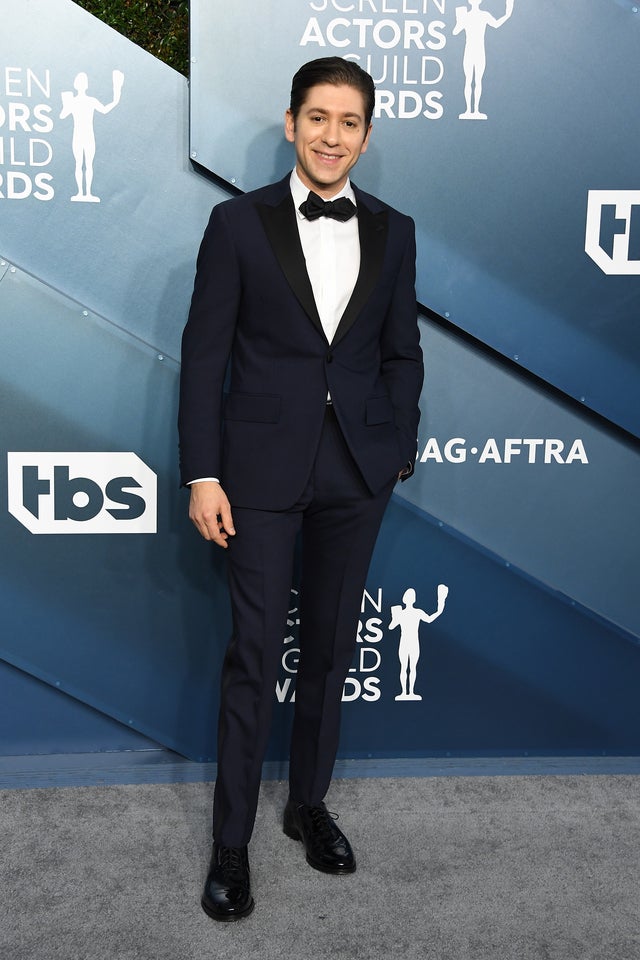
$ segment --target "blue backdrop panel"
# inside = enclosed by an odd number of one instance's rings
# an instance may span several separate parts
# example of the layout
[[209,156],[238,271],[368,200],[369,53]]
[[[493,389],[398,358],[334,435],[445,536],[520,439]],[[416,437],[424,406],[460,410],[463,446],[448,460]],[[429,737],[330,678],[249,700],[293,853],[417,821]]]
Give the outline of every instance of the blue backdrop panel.
[[[344,740],[362,756],[559,754],[602,753],[637,754],[640,743],[640,703],[637,694],[640,648],[563,603],[460,540],[443,533],[441,529],[394,497],[381,532],[367,584],[359,647],[380,652],[380,662],[375,670],[360,671],[360,656],[366,668],[376,663],[373,653],[358,656],[352,677],[362,685],[367,678],[378,678],[379,699],[361,697],[345,705]],[[416,593],[416,606],[430,614],[436,609],[436,593],[439,582],[450,587],[444,612],[435,622],[419,626],[420,653],[415,690],[422,701],[395,702],[400,689],[397,629],[389,629],[392,606],[401,604],[405,591],[412,586]]]
[[[372,144],[354,175],[357,183],[416,217],[418,245],[418,298],[423,304],[632,432],[640,433],[640,340],[637,321],[640,307],[640,213],[637,159],[640,149],[636,91],[640,85],[640,14],[632,0],[484,0],[472,17],[469,6],[457,0],[417,0],[409,4],[309,2],[305,0],[230,6],[221,0],[193,0],[191,150],[200,163],[245,190],[284,174],[291,164],[290,153],[282,141],[281,124],[293,71],[306,60],[331,54],[351,58],[370,70],[379,89]],[[475,116],[465,116],[465,69],[486,60],[481,102]],[[589,192],[604,189],[618,192],[602,206],[592,197],[595,234],[585,243]],[[585,246],[616,262],[607,275],[585,251]]]
[[[6,350],[0,369],[3,408],[1,481],[6,504],[7,451],[132,451],[158,474],[158,536],[34,537],[6,513],[2,518],[3,556],[2,607],[12,632],[3,631],[4,657],[110,715],[191,756],[210,756],[217,701],[217,668],[229,617],[220,569],[210,572],[210,553],[187,524],[185,495],[177,490],[175,407],[179,343],[193,280],[194,256],[212,205],[227,195],[192,171],[188,158],[188,86],[183,78],[67,0],[27,0],[19,5],[0,0],[3,23],[0,52],[3,67],[0,94],[0,226],[2,254],[20,268],[14,274],[5,260],[0,332]],[[95,98],[91,127],[96,146],[92,192],[101,202],[71,202],[77,190],[72,142],[77,119],[63,114],[63,95],[80,96],[85,73],[87,96]],[[37,683],[21,704],[25,722],[14,716],[14,727],[28,726],[30,716],[44,707]],[[77,749],[87,749],[84,710],[69,699],[64,716],[77,715]],[[41,731],[53,751],[69,748],[73,738],[64,728]],[[114,99],[114,72],[124,73],[119,103],[102,113]],[[118,725],[113,727],[113,749],[123,742]],[[40,288],[23,270],[46,281]],[[103,729],[95,748],[106,743]],[[57,298],[55,288],[70,296]]]
[[[193,282],[194,257],[212,206],[229,195],[192,171],[188,155],[188,86],[184,78],[68,0],[0,0],[0,12],[5,26],[0,35],[0,78],[0,137],[5,147],[0,153],[0,176],[19,175],[31,182],[31,192],[20,199],[0,199],[0,252],[14,263],[172,357],[179,357],[179,344]],[[72,141],[76,127],[72,115],[62,118],[63,94],[75,94],[78,77],[85,73],[88,82],[87,97],[97,101],[90,126],[95,142],[93,193],[101,202],[71,202],[77,191]],[[124,75],[119,103],[106,114],[100,111],[114,99],[114,70]],[[15,193],[26,193],[23,179],[15,182]],[[37,176],[50,178],[41,190],[35,185]]]
[[[7,513],[2,516],[1,604],[3,628],[0,651],[4,659],[173,748],[194,756],[210,755],[217,700],[217,677],[223,645],[230,627],[221,569],[210,570],[211,551],[192,530],[186,518],[186,501],[176,482],[176,439],[177,365],[148,346],[13,267],[7,268],[0,283],[0,337],[3,366],[0,401],[4,412],[1,441],[3,450],[32,452],[40,495],[36,511],[45,512],[44,500],[69,499],[43,467],[42,452],[52,451],[63,470],[69,462],[67,452],[134,451],[158,477],[157,534],[37,535]],[[2,470],[2,501],[7,503],[7,482],[13,486],[13,498],[27,502],[29,487],[23,476]],[[95,483],[91,457],[84,475]],[[122,467],[115,459],[115,477]],[[145,498],[146,489],[135,492]]]
[[640,450],[583,415],[579,409],[541,391],[527,379],[430,322],[421,327],[426,371],[416,476],[401,488],[402,496],[552,589],[564,595],[640,639],[640,608],[637,591],[637,573],[640,563],[640,513],[637,507],[637,492],[640,487]]
[[111,718],[60,692],[57,688],[36,679],[0,660],[0,756],[14,756],[59,753],[88,753],[114,751],[146,750],[157,745],[128,726],[114,722]]

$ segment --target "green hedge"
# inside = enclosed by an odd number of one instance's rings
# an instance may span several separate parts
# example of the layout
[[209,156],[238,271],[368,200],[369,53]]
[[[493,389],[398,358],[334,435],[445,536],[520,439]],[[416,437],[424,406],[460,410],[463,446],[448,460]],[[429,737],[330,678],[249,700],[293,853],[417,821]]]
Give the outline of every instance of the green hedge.
[[189,17],[189,0],[75,0],[79,5],[101,20],[186,76],[189,72],[189,41],[188,37]]

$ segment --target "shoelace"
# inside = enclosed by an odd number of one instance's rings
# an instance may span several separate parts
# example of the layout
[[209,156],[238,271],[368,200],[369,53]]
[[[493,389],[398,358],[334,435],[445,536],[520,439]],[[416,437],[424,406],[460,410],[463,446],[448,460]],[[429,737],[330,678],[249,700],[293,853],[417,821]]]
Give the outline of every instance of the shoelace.
[[338,819],[338,814],[330,812],[323,806],[310,807],[309,814],[314,828],[318,833],[321,839],[326,840],[332,840],[336,839],[335,832],[334,821]]
[[219,865],[226,875],[230,877],[242,879],[245,869],[245,865],[243,859],[242,851],[236,848],[230,847],[221,847],[219,854]]

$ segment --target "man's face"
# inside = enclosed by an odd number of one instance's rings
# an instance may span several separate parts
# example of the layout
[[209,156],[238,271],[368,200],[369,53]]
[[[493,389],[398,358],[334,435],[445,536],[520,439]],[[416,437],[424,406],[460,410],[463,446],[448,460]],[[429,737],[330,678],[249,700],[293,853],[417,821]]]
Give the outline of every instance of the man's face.
[[295,144],[297,172],[303,184],[325,198],[330,198],[342,189],[351,169],[367,148],[372,126],[365,126],[364,98],[360,91],[349,85],[320,84],[310,88],[295,121],[290,109],[285,112],[285,133],[287,140]]

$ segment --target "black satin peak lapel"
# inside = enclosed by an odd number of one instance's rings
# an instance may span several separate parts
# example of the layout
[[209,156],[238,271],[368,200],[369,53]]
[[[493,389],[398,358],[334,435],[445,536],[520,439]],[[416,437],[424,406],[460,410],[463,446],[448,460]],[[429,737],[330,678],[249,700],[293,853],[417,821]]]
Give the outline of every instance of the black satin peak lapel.
[[292,195],[288,190],[283,200],[276,206],[260,203],[256,206],[268,239],[293,292],[303,308],[319,331],[326,337],[319,316],[307,270],[296,221],[296,215]]
[[358,202],[358,226],[360,246],[360,267],[358,277],[353,292],[337,328],[332,343],[332,347],[347,333],[371,294],[381,271],[385,251],[387,234],[387,212],[372,213],[364,204]]

